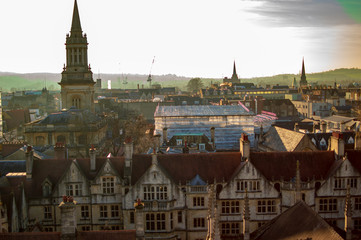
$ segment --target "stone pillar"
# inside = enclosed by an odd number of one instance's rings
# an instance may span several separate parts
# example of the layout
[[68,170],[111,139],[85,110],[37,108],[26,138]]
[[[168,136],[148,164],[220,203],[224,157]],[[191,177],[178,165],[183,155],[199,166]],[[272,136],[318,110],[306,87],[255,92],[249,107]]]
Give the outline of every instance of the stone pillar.
[[27,146],[26,153],[25,151],[26,161],[26,177],[27,179],[31,179],[32,177],[33,161],[33,150],[31,146]]
[[240,140],[240,152],[243,159],[249,158],[250,156],[250,141],[248,140],[248,136],[244,133],[242,133]]
[[144,219],[144,215],[143,211],[144,207],[144,203],[142,203],[140,199],[139,200],[138,198],[136,203],[134,203],[135,211],[135,221],[136,235],[136,239],[139,240],[144,240],[145,238],[145,234]]
[[347,193],[345,203],[345,213],[344,211],[345,219],[345,224],[344,229],[346,233],[346,240],[351,240],[352,238],[353,221],[352,220],[352,205],[350,193],[350,187],[348,184],[347,189]]
[[345,152],[345,144],[343,138],[343,134],[339,132],[333,132],[331,138],[331,144],[330,149],[331,151],[335,151],[335,154],[340,157],[343,157]]
[[76,229],[77,225],[76,220],[76,203],[74,202],[72,197],[63,196],[63,202],[61,202],[59,206],[61,213],[61,239],[64,240],[76,240]]
[[95,171],[96,169],[96,148],[94,148],[93,144],[92,146],[89,150],[90,162],[90,171]]
[[242,216],[243,222],[243,234],[244,240],[250,240],[250,232],[249,228],[250,222],[250,213],[249,202],[247,190],[246,190],[244,202],[243,217]]

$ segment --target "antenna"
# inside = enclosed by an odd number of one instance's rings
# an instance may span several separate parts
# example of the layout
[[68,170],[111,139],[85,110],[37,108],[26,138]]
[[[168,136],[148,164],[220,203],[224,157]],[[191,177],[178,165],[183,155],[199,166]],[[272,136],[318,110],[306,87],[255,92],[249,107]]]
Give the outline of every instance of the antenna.
[[151,84],[152,80],[151,75],[152,68],[154,64],[155,58],[155,57],[154,55],[150,70],[147,81],[149,82],[149,86],[151,89]]

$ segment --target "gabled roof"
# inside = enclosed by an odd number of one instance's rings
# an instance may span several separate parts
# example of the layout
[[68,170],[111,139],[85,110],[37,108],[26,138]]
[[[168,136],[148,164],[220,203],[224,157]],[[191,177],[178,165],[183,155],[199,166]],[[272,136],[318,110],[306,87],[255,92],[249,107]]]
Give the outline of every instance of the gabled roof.
[[300,163],[300,172],[302,181],[306,181],[315,178],[315,180],[319,180],[324,179],[328,176],[328,172],[333,165],[335,161],[334,151],[314,151],[312,152],[251,152],[250,159],[251,163],[270,181],[276,180],[275,181],[283,179],[285,180],[289,180],[295,177],[296,169],[296,163],[298,159]]
[[[265,135],[265,139],[263,143],[261,144],[275,151],[294,151],[305,137],[307,138],[306,134],[299,132],[294,131],[279,127],[273,125]],[[310,144],[312,144],[311,141]]]
[[254,239],[259,240],[268,239],[277,239],[288,240],[301,239],[324,240],[341,240],[343,239],[334,229],[303,201],[299,201],[294,205],[283,213],[266,224],[256,231]]

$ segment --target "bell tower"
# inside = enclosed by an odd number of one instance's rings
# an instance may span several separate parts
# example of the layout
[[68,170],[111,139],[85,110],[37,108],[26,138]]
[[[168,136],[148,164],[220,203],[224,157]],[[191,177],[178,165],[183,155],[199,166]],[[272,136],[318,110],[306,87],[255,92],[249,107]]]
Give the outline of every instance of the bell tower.
[[66,108],[68,109],[73,106],[78,109],[87,109],[93,112],[95,111],[94,104],[94,83],[91,69],[88,63],[88,57],[87,53],[88,47],[87,36],[82,31],[78,9],[77,1],[75,0],[70,35],[66,34],[66,64],[63,69],[62,78],[59,84],[61,88],[62,108]]

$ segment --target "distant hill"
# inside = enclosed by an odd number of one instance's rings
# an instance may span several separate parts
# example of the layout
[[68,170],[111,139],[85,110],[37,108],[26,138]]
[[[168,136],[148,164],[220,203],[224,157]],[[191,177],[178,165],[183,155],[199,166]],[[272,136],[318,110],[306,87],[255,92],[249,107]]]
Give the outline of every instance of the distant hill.
[[[34,73],[22,74],[16,73],[0,72],[0,89],[5,92],[17,90],[32,90],[41,89],[45,86],[51,90],[59,90],[60,86],[57,84],[61,78],[61,74],[47,73]],[[335,81],[339,84],[346,85],[355,82],[361,83],[361,69],[354,68],[350,69],[345,69],[344,68],[323,72],[306,74],[308,82],[320,84],[333,85]],[[111,79],[112,88],[118,88],[135,89],[139,83],[140,88],[144,87],[145,88],[149,87],[149,82],[147,82],[148,75],[128,74],[100,74],[102,81],[102,87],[107,88],[107,81]],[[299,82],[301,76],[293,74],[281,74],[276,76],[241,79],[242,82],[252,82],[258,85],[264,86],[268,84],[272,85],[276,84],[285,85],[291,85],[294,78]],[[152,76],[152,83],[158,83],[165,87],[177,87],[181,89],[186,89],[186,85],[190,78],[169,74],[167,75],[156,75]],[[213,83],[218,83],[222,82],[222,79],[203,78],[204,86],[209,86]],[[94,74],[94,80],[98,77]]]

